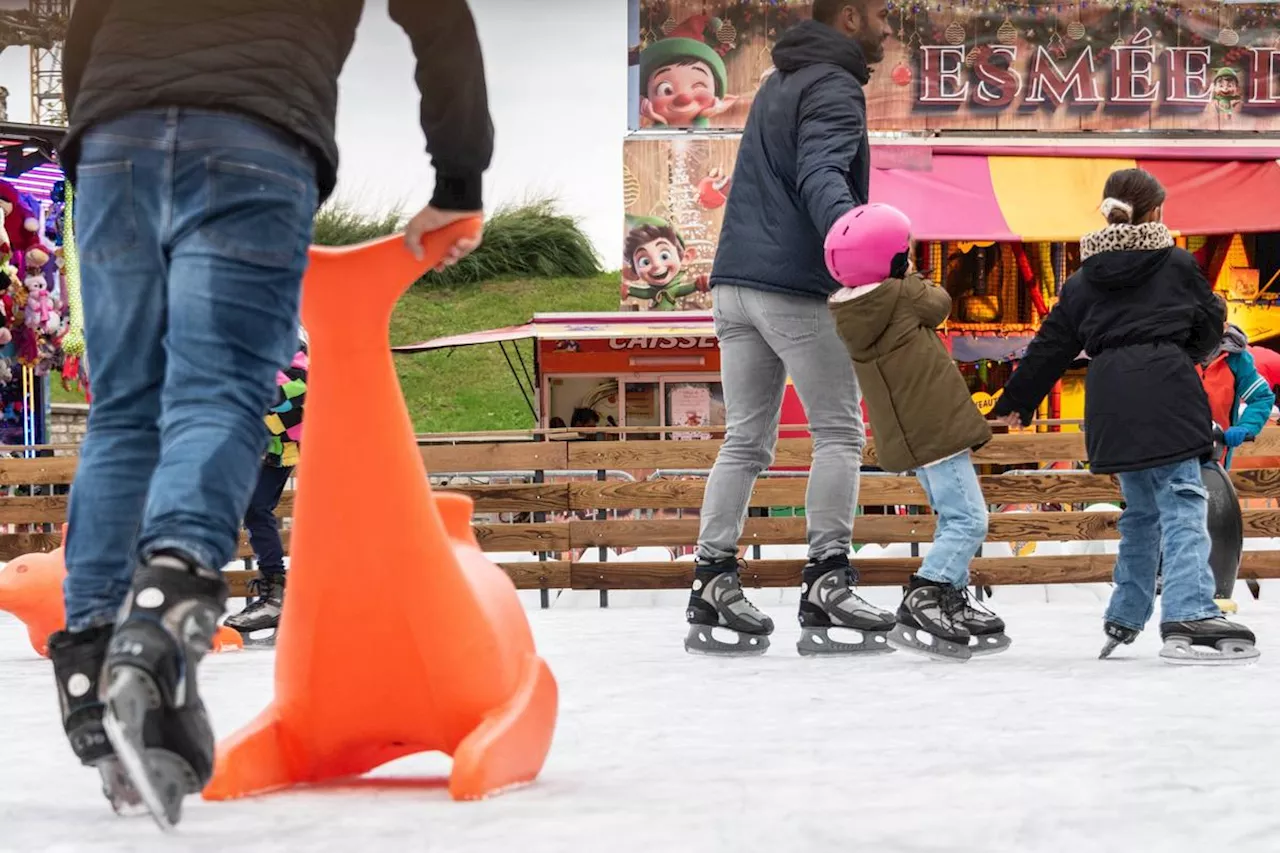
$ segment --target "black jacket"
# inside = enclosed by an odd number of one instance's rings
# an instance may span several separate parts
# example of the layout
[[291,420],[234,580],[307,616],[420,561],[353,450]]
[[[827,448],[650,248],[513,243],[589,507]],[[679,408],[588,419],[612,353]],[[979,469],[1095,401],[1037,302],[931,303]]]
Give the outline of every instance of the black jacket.
[[[74,7],[63,54],[64,91],[69,110],[69,126],[62,148],[62,163],[73,183],[80,136],[92,124],[138,109],[177,106],[235,111],[279,126],[306,141],[317,157],[320,197],[327,198],[336,183],[339,154],[334,136],[338,91],[337,80],[353,44],[364,0],[78,0]],[[443,209],[468,210],[481,208],[481,176],[491,161],[493,138],[480,45],[466,0],[390,0],[389,12],[410,38],[417,60],[416,81],[422,94],[420,118],[437,176],[433,204]]]
[[842,214],[868,200],[870,162],[863,88],[871,72],[858,45],[832,28],[813,21],[804,21],[787,30],[771,52],[776,71],[765,81],[754,100],[743,132],[710,283],[712,287],[723,284],[824,298],[838,288],[824,264],[823,245],[827,232]]
[[1090,357],[1086,380],[1084,437],[1091,469],[1099,474],[1140,470],[1196,458],[1206,459],[1212,454],[1212,422],[1207,397],[1195,365],[1216,347],[1222,336],[1226,313],[1190,253],[1171,246],[1153,250],[1106,251],[1087,257],[1082,266],[1065,284],[1060,301],[1050,312],[994,407],[995,417],[1019,411],[1024,425],[1061,375],[1082,350]]

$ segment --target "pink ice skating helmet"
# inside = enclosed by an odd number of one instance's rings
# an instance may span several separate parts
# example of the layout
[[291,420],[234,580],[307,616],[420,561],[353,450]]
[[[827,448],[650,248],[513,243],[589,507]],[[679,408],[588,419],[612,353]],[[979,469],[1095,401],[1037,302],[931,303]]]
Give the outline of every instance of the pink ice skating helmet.
[[825,239],[824,253],[827,266],[832,277],[845,287],[855,287],[880,282],[889,277],[894,258],[900,253],[908,251],[910,243],[911,223],[905,214],[890,205],[874,203],[854,208],[837,220]]

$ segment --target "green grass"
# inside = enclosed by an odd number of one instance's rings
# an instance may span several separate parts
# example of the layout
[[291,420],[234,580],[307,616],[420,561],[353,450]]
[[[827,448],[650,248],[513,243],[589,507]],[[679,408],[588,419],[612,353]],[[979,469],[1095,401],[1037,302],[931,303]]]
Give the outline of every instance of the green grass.
[[[618,278],[616,272],[588,278],[519,279],[461,286],[417,284],[399,303],[391,327],[392,344],[400,345],[450,335],[523,323],[537,312],[612,311],[618,308]],[[396,356],[399,377],[416,429],[420,432],[443,432],[531,428],[535,421],[497,344],[486,344],[452,350]],[[517,343],[530,371],[533,367],[531,341]]]
[[[477,252],[442,273],[429,273],[402,298],[393,317],[391,335],[393,344],[412,343],[433,338],[523,323],[536,312],[615,311],[618,305],[618,274],[602,272],[597,258],[574,218],[560,214],[551,200],[537,200],[521,206],[501,208],[487,219],[484,240]],[[456,350],[396,357],[399,376],[418,432],[438,432],[530,428],[535,421],[498,345],[488,344]],[[405,218],[398,210],[370,217],[340,203],[327,204],[316,216],[314,242],[324,245],[351,245],[399,231]],[[62,389],[59,377],[52,378],[53,402],[84,402],[83,394]],[[532,371],[532,347],[529,341],[518,344],[527,366]]]

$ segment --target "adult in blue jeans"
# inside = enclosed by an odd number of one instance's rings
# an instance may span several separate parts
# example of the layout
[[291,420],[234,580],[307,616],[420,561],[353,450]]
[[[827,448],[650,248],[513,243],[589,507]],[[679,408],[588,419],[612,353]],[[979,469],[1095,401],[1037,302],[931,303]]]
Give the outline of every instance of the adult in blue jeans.
[[[806,412],[814,441],[806,506],[808,549],[798,616],[807,636],[824,636],[830,627],[883,632],[894,626],[893,614],[878,610],[856,595],[849,556],[864,435],[856,377],[825,303],[837,287],[822,258],[825,235],[840,216],[868,199],[870,156],[863,89],[890,33],[886,0],[815,0],[811,19],[790,28],[779,40],[772,53],[775,69],[757,93],[744,129],[712,274],[713,314],[720,347],[727,426],[725,439],[705,488],[693,584],[687,608],[686,651],[707,654],[760,654],[767,650],[774,623],[746,599],[741,588],[737,551],[754,481],[772,462],[786,381],[790,375]],[[870,647],[814,641],[800,646],[803,653],[849,653]],[[719,639],[716,628],[734,639]]]
[[1216,297],[1192,255],[1177,247],[1162,219],[1166,191],[1151,174],[1138,168],[1114,171],[1105,184],[1101,209],[1108,226],[1081,238],[1081,268],[1066,282],[1060,299],[1041,326],[994,408],[994,417],[1024,425],[1064,371],[1083,349],[1089,356],[1084,424],[1087,455],[1093,473],[1117,475],[1126,505],[1118,522],[1121,538],[1114,573],[1115,586],[1104,619],[1104,658],[1121,643],[1132,643],[1153,614],[1157,568],[1163,555],[1164,577],[1160,631],[1165,644],[1160,656],[1174,663],[1218,663],[1256,660],[1255,635],[1244,626],[1224,619],[1214,601],[1214,579],[1209,565],[1208,498],[1199,467],[1214,454],[1211,408],[1195,366],[1219,346],[1225,319],[1225,304]]
[[[106,793],[118,810],[145,806],[162,826],[178,821],[183,797],[201,790],[211,775],[214,740],[196,685],[195,669],[208,650],[227,595],[220,569],[231,560],[267,439],[261,420],[272,401],[277,373],[295,353],[300,291],[315,210],[335,187],[338,155],[334,134],[338,75],[351,49],[362,0],[331,0],[322,6],[290,0],[222,0],[217,4],[134,0],[79,0],[72,15],[64,51],[64,89],[71,114],[61,160],[74,188],[87,350],[93,366],[94,400],[70,504],[65,591],[67,626],[50,640],[64,727],[77,758],[101,772]],[[481,180],[493,150],[481,49],[466,0],[390,0],[390,15],[406,30],[416,55],[422,122],[437,178],[432,201],[406,226],[405,243],[420,256],[422,235],[482,209]],[[460,241],[442,263],[454,263],[478,243]]]

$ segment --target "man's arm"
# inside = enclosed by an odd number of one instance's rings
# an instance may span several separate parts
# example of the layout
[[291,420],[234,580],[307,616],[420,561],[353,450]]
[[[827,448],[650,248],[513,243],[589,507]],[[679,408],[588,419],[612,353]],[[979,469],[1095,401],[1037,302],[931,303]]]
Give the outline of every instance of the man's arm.
[[483,58],[473,18],[466,0],[390,0],[389,13],[409,36],[417,61],[415,77],[421,96],[421,122],[437,179],[431,207],[448,211],[474,211],[482,209],[482,175],[491,163],[494,133],[489,110]]
[[867,199],[855,199],[850,190],[848,174],[862,144],[865,127],[865,99],[853,78],[846,73],[833,73],[812,84],[803,94],[799,106],[799,125],[797,135],[797,190],[807,209],[814,225],[824,237],[840,217],[855,206],[866,203]]
[[68,115],[73,107],[91,51],[93,40],[113,0],[77,0],[69,22],[62,54],[63,88]]

